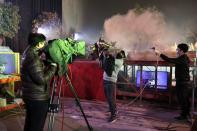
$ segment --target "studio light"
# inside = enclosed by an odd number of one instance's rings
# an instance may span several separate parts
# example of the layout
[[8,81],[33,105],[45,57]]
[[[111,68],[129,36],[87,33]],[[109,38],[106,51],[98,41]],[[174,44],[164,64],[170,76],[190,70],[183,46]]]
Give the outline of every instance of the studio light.
[[79,33],[75,33],[74,36],[74,40],[78,40],[80,37]]

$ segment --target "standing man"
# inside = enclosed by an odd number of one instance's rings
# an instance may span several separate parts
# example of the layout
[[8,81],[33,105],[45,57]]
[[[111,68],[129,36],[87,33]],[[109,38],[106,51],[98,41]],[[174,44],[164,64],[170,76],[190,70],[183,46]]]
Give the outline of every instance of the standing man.
[[186,53],[188,52],[188,48],[189,48],[187,44],[183,43],[182,43],[178,45],[176,50],[177,52],[177,57],[175,58],[170,58],[163,54],[161,54],[156,50],[155,49],[156,54],[160,56],[163,60],[167,61],[167,62],[175,64],[175,69],[176,87],[176,91],[177,97],[181,107],[181,111],[180,116],[175,117],[175,119],[180,120],[188,120],[188,119],[190,116],[190,102],[189,100],[190,92],[189,88],[190,84],[189,65],[190,61],[189,58]]
[[23,54],[22,61],[21,77],[23,89],[22,87],[22,96],[24,103],[25,101],[26,113],[24,131],[43,131],[44,126],[48,110],[49,94],[49,84],[50,80],[54,75],[56,71],[57,67],[57,63],[51,63],[47,66],[45,66],[39,55],[41,50],[45,45],[46,41],[46,37],[42,34],[34,33],[30,33],[28,37],[28,43],[29,45]]
[[115,57],[110,54],[108,49],[104,49],[103,54],[103,63],[102,63],[104,71],[103,76],[103,80],[104,92],[107,99],[107,101],[109,105],[109,110],[111,114],[111,115],[108,120],[108,122],[115,122],[117,119],[117,114],[115,98],[116,89],[116,85],[118,73],[121,68],[123,65],[123,58],[125,58],[125,54],[124,51],[117,53],[116,59],[113,58]]

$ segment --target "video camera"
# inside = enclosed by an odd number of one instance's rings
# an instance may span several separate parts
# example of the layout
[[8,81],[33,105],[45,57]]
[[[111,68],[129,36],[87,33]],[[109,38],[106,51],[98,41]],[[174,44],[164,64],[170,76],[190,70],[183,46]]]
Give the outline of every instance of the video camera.
[[66,73],[68,68],[67,64],[71,63],[73,59],[73,56],[84,55],[85,55],[85,42],[83,41],[76,41],[70,38],[65,38],[67,39],[56,39],[49,41],[47,46],[45,47],[44,52],[45,52],[47,61],[50,61],[58,64],[58,75],[61,76]]
[[[69,87],[74,96],[77,103],[80,108],[80,109],[85,120],[89,130],[91,131],[93,130],[91,126],[89,124],[86,117],[82,107],[81,106],[79,99],[71,82],[67,73],[68,65],[68,63],[71,63],[73,59],[73,55],[76,56],[81,55],[85,55],[85,42],[83,41],[76,41],[70,38],[65,38],[67,39],[56,39],[49,41],[47,46],[46,46],[44,50],[46,57],[46,61],[50,61],[58,64],[58,76],[62,76],[65,75]],[[51,131],[53,130],[54,120],[55,120],[54,116],[56,116],[53,114],[59,112],[60,104],[61,103],[60,101],[62,85],[62,80],[64,80],[60,77],[57,78],[54,78],[53,81],[50,101],[49,108],[49,117],[48,130]],[[56,87],[60,86],[59,87],[59,92],[57,96]],[[58,81],[60,80],[60,85],[58,85]]]

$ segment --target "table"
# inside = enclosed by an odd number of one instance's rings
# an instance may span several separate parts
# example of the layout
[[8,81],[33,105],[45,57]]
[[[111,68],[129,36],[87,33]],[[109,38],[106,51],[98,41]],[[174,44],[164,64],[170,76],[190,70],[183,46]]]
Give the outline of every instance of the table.
[[0,107],[0,112],[12,109],[17,107],[19,105],[14,103],[13,104],[9,104],[4,107]]
[[[20,81],[20,76],[18,75],[9,75],[8,77],[4,78],[0,78],[0,84],[9,84],[10,87],[9,88],[10,92],[14,93],[14,84],[16,81]],[[7,110],[13,109],[14,108],[18,106],[17,104],[8,104],[8,105],[4,107],[0,107],[0,112]]]
[[20,81],[20,76],[16,75],[9,75],[9,77],[5,78],[0,78],[0,84],[4,84],[13,82]]

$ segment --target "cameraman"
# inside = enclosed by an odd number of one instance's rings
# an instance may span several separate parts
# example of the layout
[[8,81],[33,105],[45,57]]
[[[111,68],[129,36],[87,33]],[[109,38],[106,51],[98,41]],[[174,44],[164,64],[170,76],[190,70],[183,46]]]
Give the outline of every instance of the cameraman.
[[[114,58],[110,53],[108,49],[104,49],[103,52],[102,65],[104,69],[103,78],[103,80],[104,92],[107,99],[107,101],[109,105],[109,110],[111,114],[111,115],[108,120],[108,122],[112,123],[116,121],[117,119],[117,114],[115,98],[117,77],[120,70],[123,65],[124,60],[123,60],[125,57],[125,52],[123,51],[118,52],[115,59]],[[108,64],[107,66],[106,63],[106,59],[111,59],[115,61],[109,62],[110,63],[114,63],[114,65],[110,64],[110,66],[113,66],[113,68],[109,69],[109,70],[113,69],[111,73],[112,74],[109,74],[106,68],[106,66],[109,68],[110,68]]]
[[22,61],[21,75],[22,85],[23,86],[22,91],[22,96],[24,103],[25,101],[26,113],[26,117],[25,122],[24,131],[43,131],[48,109],[49,95],[49,85],[50,80],[54,75],[57,69],[57,64],[55,63],[51,63],[46,66],[44,64],[40,56],[40,52],[44,47],[46,43],[46,38],[43,34],[35,33],[30,33],[28,37],[28,43],[29,45],[26,49],[23,54]]

